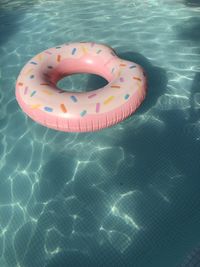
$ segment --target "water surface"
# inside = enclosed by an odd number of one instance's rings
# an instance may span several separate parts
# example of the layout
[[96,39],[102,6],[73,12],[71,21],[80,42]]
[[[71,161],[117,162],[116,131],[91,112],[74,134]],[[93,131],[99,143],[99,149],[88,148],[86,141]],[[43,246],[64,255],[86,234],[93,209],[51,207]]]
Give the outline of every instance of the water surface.
[[[19,0],[1,0],[0,9],[0,176],[0,267],[43,267],[75,266],[180,267],[186,256],[199,243],[200,225],[200,182],[200,119],[200,8],[197,1],[143,0],[112,0],[108,1],[86,0],[31,1]],[[30,119],[21,111],[15,99],[15,81],[21,69],[28,60],[41,51],[59,44],[77,41],[88,41],[107,44],[115,49],[119,56],[140,64],[145,68],[148,78],[148,95],[142,106],[133,116],[116,126],[94,133],[62,133],[41,126]],[[105,81],[94,76],[79,76],[65,79],[62,86],[74,90],[97,88]],[[193,266],[186,263],[186,267]]]

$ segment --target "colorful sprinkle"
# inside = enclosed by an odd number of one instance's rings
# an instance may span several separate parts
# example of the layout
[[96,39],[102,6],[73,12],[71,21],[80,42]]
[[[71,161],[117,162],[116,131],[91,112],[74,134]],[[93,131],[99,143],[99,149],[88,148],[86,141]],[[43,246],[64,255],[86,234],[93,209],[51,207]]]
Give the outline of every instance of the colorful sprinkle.
[[60,49],[61,47],[62,46],[57,46],[56,49]]
[[28,91],[28,87],[26,86],[24,90],[24,95],[26,95]]
[[100,110],[100,103],[96,103],[96,112],[97,114]]
[[37,65],[37,63],[32,61],[31,63],[30,61],[30,64]]
[[60,62],[61,60],[61,55],[57,55],[57,62]]
[[40,105],[42,104],[33,104],[35,105],[31,105],[32,110],[33,109],[36,109],[42,106]]
[[39,54],[38,57],[39,61],[41,61],[43,56],[41,55],[43,54]]
[[49,51],[45,51],[46,54],[52,55],[53,54]]
[[126,65],[127,64],[122,64],[124,63],[120,64],[121,67],[125,67]]
[[82,46],[82,50],[85,55],[87,54],[87,50],[86,47]]
[[124,82],[124,78],[122,77],[120,77],[120,82]]
[[48,95],[53,95],[53,93],[51,91],[47,90],[42,90],[42,92]]
[[45,86],[49,86],[49,83],[40,83],[40,85]]
[[70,96],[70,97],[73,102],[77,102],[78,101],[76,97],[77,96]]
[[80,114],[81,117],[85,116],[87,112],[86,110],[83,110]]
[[45,105],[44,110],[48,112],[52,112],[53,110],[53,108],[46,106]]
[[88,96],[89,99],[94,97],[98,94],[92,94]]
[[136,68],[136,65],[133,65],[129,67],[130,69],[135,68]]
[[30,94],[31,97],[35,95],[36,93],[36,91],[32,91],[31,96]]
[[96,53],[98,54],[102,52],[101,48],[100,51],[99,49]]
[[31,74],[30,79],[32,79],[36,76],[32,75]]
[[19,81],[18,86],[23,86],[23,84],[24,83],[20,82]]
[[118,85],[111,85],[111,88],[120,88],[120,86]]
[[67,109],[64,104],[61,104],[60,106],[61,110],[65,113],[67,112]]
[[128,95],[127,93],[124,97],[126,100],[130,97],[129,93]]
[[140,81],[141,81],[141,78],[137,77],[133,77],[133,79]]
[[34,69],[29,69],[25,74],[27,75],[31,73],[33,70]]
[[73,56],[75,54],[77,49],[75,48],[73,48],[72,53]]
[[115,69],[116,68],[112,68],[111,73],[113,73]]
[[114,96],[111,96],[107,98],[104,102],[105,105],[110,103],[114,98]]

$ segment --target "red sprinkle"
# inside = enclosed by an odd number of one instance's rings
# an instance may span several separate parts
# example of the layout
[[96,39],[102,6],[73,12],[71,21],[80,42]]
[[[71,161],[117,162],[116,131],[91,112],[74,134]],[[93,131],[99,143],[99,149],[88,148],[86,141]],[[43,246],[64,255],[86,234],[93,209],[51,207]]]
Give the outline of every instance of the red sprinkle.
[[93,95],[89,95],[88,98],[91,98],[96,96],[98,94],[91,94]]

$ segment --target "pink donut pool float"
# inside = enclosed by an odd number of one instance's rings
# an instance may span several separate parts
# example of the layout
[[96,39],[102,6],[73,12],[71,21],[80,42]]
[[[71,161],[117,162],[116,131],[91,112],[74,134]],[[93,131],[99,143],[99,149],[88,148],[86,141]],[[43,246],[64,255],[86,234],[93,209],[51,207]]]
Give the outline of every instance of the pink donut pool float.
[[[141,66],[135,63],[121,59],[116,54],[110,47],[101,44],[85,43],[77,43],[65,44],[43,51],[31,59],[23,68],[16,82],[16,97],[19,104],[23,111],[31,118],[35,121],[47,127],[66,132],[79,132],[96,131],[113,125],[123,120],[129,116],[134,112],[144,99],[146,94],[146,79],[144,71]],[[66,76],[79,73],[89,73],[101,76],[107,80],[108,84],[101,88],[88,92],[67,92],[57,87],[58,81]]]

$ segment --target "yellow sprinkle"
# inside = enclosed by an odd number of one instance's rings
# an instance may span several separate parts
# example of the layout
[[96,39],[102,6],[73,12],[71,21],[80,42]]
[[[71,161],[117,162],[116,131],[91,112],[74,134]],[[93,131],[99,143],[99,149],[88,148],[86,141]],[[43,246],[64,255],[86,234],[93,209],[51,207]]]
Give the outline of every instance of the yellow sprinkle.
[[118,76],[119,78],[121,75],[121,71],[119,69]]
[[142,88],[141,83],[139,82],[137,82],[138,88],[140,91]]
[[86,47],[83,46],[81,47],[84,54],[86,55],[87,54],[87,50]]
[[48,95],[52,95],[53,93],[48,90],[42,90],[42,92]]
[[39,109],[37,108],[41,107],[41,104],[35,104],[30,106],[32,107],[30,108],[35,109]]
[[41,61],[43,56],[41,55],[43,54],[39,54],[38,57],[39,61]]
[[111,96],[107,98],[104,102],[105,105],[110,103],[114,98],[114,96]]
[[24,74],[26,75],[30,74],[33,70],[34,69],[30,69]]

